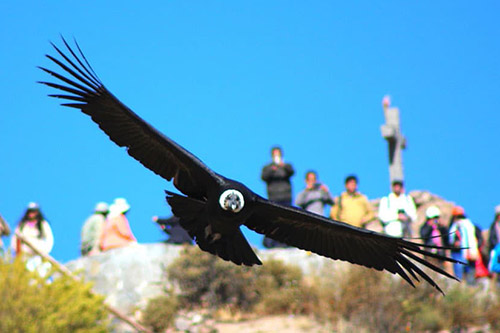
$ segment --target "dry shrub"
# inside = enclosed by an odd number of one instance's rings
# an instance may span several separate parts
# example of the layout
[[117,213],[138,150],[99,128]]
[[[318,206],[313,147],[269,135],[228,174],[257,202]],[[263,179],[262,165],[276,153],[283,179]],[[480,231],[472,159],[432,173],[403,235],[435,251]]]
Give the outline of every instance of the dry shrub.
[[208,307],[217,309],[224,308],[225,312],[229,309],[234,312],[251,310],[256,306],[257,312],[273,314],[290,313],[312,313],[316,307],[318,297],[315,285],[305,282],[302,272],[299,267],[287,265],[278,260],[266,260],[261,267],[246,267],[238,266],[220,259],[195,247],[187,247],[168,269],[168,276],[180,289],[179,296],[184,306],[193,307]]
[[349,270],[345,278],[341,280],[339,285],[340,291],[339,299],[337,301],[337,309],[342,317],[359,327],[367,327],[372,328],[376,327],[384,331],[396,331],[403,330],[407,324],[401,316],[400,305],[394,299],[391,289],[392,282],[390,277],[375,271],[353,266]]
[[308,314],[314,311],[318,302],[318,294],[314,284],[306,282],[300,267],[285,264],[280,260],[271,259],[264,262],[262,267],[257,271],[257,287],[260,298],[259,304],[257,306],[257,312],[268,314]]
[[166,294],[157,297],[150,300],[149,301],[143,313],[142,324],[148,327],[154,332],[164,332],[168,328],[172,326],[173,322],[179,306],[178,301],[176,297],[170,294]]
[[411,327],[417,331],[434,332],[439,332],[446,328],[447,324],[446,319],[441,311],[438,311],[434,304],[430,303],[428,304],[422,303],[418,305],[418,311],[415,312],[411,322],[412,326]]
[[496,331],[500,326],[499,298],[490,294],[481,294],[477,288],[472,288],[442,277],[424,268],[423,270],[445,290],[446,296],[441,295],[438,291],[426,282],[416,283],[416,288],[411,287],[401,277],[354,265],[342,265],[337,262],[318,276],[304,276],[300,269],[277,260],[268,260],[260,267],[240,267],[191,247],[169,268],[169,276],[176,282],[180,289],[180,295],[187,305],[220,308],[241,311],[255,310],[259,315],[274,314],[313,314],[317,319],[341,326],[348,326],[360,331],[396,332],[401,331],[418,331],[435,332],[452,329],[457,330],[489,324]]
[[445,297],[425,281],[413,288],[398,276],[353,266],[341,277],[337,277],[338,294],[333,301],[334,306],[330,307],[332,312],[337,312],[337,316],[331,315],[332,318],[341,319],[360,329],[385,332],[400,331],[437,332],[444,330],[459,331],[473,327],[489,324],[492,329],[497,330],[500,324],[499,300],[498,295],[481,292],[481,289],[472,287],[452,281],[445,281],[434,273],[425,270],[427,274],[441,285],[446,293]]
[[481,297],[476,288],[472,288],[464,284],[459,284],[450,289],[440,303],[440,309],[444,314],[447,319],[449,328],[460,331],[461,330],[471,326],[480,325],[484,318],[482,310],[480,306],[480,299]]
[[[482,301],[482,305],[484,309],[484,316],[486,321],[490,326],[491,330],[494,331],[500,332],[500,294],[497,289],[495,292],[492,292],[484,297]],[[495,283],[493,280],[491,283]]]
[[439,315],[432,318],[429,313],[441,297],[433,288],[425,283],[418,284],[417,288],[413,288],[399,277],[383,272],[372,270],[357,266],[351,266],[342,278],[340,277],[337,285],[339,292],[336,301],[336,306],[331,310],[338,312],[337,318],[342,318],[352,323],[356,326],[384,331],[401,331],[410,329],[431,330],[443,327],[443,320]]
[[170,279],[179,287],[180,291],[179,295],[182,305],[186,307],[195,307],[216,308],[227,305],[239,309],[248,309],[254,304],[258,296],[256,291],[255,282],[255,274],[250,267],[238,266],[232,263],[224,261],[215,256],[208,253],[204,252],[193,246],[190,246],[185,248],[179,257],[169,266],[167,271]]

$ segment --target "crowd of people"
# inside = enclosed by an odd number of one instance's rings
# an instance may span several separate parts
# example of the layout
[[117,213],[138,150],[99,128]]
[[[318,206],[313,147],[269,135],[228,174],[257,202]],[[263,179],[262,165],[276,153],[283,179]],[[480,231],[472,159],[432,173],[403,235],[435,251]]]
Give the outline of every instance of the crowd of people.
[[[312,169],[305,173],[305,187],[296,197],[294,201],[295,205],[316,214],[325,215],[334,220],[344,222],[360,228],[366,228],[369,223],[375,221],[380,222],[383,232],[389,236],[410,238],[415,237],[420,237],[424,244],[432,246],[432,251],[444,255],[448,255],[466,264],[453,264],[454,275],[472,285],[480,278],[493,276],[496,280],[500,282],[500,205],[495,208],[495,217],[489,231],[489,238],[484,240],[480,229],[466,217],[464,208],[460,206],[453,207],[450,220],[443,220],[440,208],[434,205],[428,207],[425,212],[426,218],[424,223],[416,229],[417,217],[417,209],[413,198],[405,192],[403,180],[394,180],[391,185],[391,192],[380,200],[377,211],[370,203],[366,195],[362,194],[358,189],[359,179],[355,174],[346,177],[344,182],[345,190],[339,196],[333,196],[327,186],[318,180],[318,173]],[[284,162],[282,149],[276,146],[271,149],[271,162],[262,169],[261,178],[267,185],[268,199],[286,205],[292,205],[292,193],[291,178],[294,174],[293,165]],[[263,245],[268,248],[288,246],[264,237]],[[453,248],[448,254],[442,247],[449,247]],[[420,230],[418,236],[413,234],[415,229]],[[436,265],[443,266],[442,262],[435,260]],[[325,210],[329,205],[330,211],[325,214]]]
[[[394,180],[391,185],[391,192],[380,200],[377,211],[373,208],[366,195],[358,190],[359,178],[354,174],[346,177],[344,183],[345,190],[337,196],[332,195],[328,187],[319,181],[318,173],[312,169],[305,173],[305,187],[293,200],[291,179],[295,172],[292,165],[284,162],[283,153],[281,147],[272,147],[271,152],[271,162],[263,167],[260,178],[267,184],[268,199],[283,205],[295,205],[313,213],[321,215],[362,228],[375,221],[379,221],[384,234],[395,237],[418,237],[436,253],[442,255],[448,255],[466,264],[454,264],[453,269],[456,277],[465,281],[469,284],[475,284],[478,278],[493,276],[500,283],[500,205],[495,208],[495,217],[489,229],[488,238],[484,239],[481,231],[466,215],[464,208],[459,206],[453,207],[450,221],[443,220],[441,209],[434,205],[426,207],[424,223],[416,229],[417,211],[413,198],[405,193],[404,182],[400,180]],[[137,243],[126,216],[131,207],[124,198],[117,198],[109,205],[104,202],[97,203],[92,213],[84,222],[81,231],[81,256],[89,256],[113,249]],[[31,201],[27,207],[12,236],[10,248],[18,256],[24,259],[29,270],[36,271],[43,277],[50,270],[50,265],[15,235],[20,234],[42,253],[49,254],[54,246],[54,237],[49,223],[45,218],[38,204]],[[192,238],[181,226],[178,218],[174,216],[167,218],[153,216],[153,220],[170,236],[166,243],[181,244],[193,242]],[[264,236],[263,245],[268,248],[289,246]],[[10,234],[9,226],[0,215],[0,236],[6,236]],[[413,229],[421,231],[418,236],[413,234]],[[449,254],[442,247],[451,247]],[[444,265],[436,260],[435,265]],[[4,247],[0,243],[2,252]]]
[[[96,205],[93,212],[84,222],[81,233],[81,255],[92,255],[115,248],[126,246],[137,242],[130,228],[126,215],[130,208],[125,198],[116,198],[111,205],[101,202]],[[39,273],[42,277],[47,275],[51,267],[50,263],[44,260],[40,254],[49,255],[54,245],[54,236],[49,223],[44,216],[39,205],[34,202],[30,202],[16,228],[11,240],[10,248],[15,255],[25,260],[27,269]],[[1,234],[6,236],[6,224],[1,218],[0,229]],[[32,250],[33,246],[37,251]],[[26,244],[25,239],[30,245]]]

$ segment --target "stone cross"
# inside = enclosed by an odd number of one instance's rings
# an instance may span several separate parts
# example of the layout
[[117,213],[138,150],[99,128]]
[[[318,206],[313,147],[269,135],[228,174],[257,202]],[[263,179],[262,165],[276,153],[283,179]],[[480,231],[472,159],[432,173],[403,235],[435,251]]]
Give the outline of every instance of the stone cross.
[[404,180],[403,167],[402,150],[406,148],[406,138],[401,134],[400,124],[399,109],[395,107],[390,107],[390,100],[389,96],[385,96],[383,100],[383,106],[385,119],[386,123],[381,126],[381,131],[383,138],[387,139],[389,150],[389,170],[391,185],[394,180]]

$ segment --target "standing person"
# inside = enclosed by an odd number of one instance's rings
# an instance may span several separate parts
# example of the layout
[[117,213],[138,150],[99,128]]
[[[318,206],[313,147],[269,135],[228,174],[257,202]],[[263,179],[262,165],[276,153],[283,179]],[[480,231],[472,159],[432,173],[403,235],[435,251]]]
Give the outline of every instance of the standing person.
[[8,224],[3,218],[0,214],[0,257],[3,258],[4,258],[5,254],[5,250],[3,241],[2,237],[5,236],[9,236],[10,234],[10,228]]
[[403,181],[399,180],[392,181],[392,192],[387,196],[382,198],[380,202],[378,215],[384,227],[384,232],[388,235],[395,237],[411,237],[411,223],[417,219],[416,207],[412,198],[405,193]]
[[[426,209],[426,221],[422,225],[420,229],[420,235],[425,245],[441,247],[447,245],[447,239],[446,239],[448,232],[446,226],[443,225],[440,217],[441,213],[440,209],[436,206],[432,205]],[[444,256],[446,254],[444,249],[430,248],[429,251],[436,254]],[[434,264],[439,266],[439,267],[443,268],[443,262],[439,260],[435,260],[432,258],[427,258],[427,260],[433,260]]]
[[296,205],[308,211],[315,213],[319,215],[324,215],[324,211],[325,205],[333,205],[334,203],[333,197],[331,195],[327,186],[317,181],[318,176],[316,172],[311,170],[307,172],[305,178],[306,188],[301,192],[297,195],[295,202]]
[[464,275],[467,283],[472,286],[475,282],[475,266],[479,256],[478,243],[476,236],[476,228],[472,222],[466,217],[463,207],[455,206],[452,210],[452,214],[449,231],[449,237],[450,245],[457,249],[451,252],[452,258],[465,262],[465,265],[455,263],[453,266],[455,276],[460,280]]
[[495,213],[493,221],[489,229],[488,246],[488,253],[490,254],[489,263],[488,267],[493,275],[493,279],[497,284],[500,283],[500,205],[495,207]]
[[490,226],[489,230],[488,245],[488,251],[491,252],[500,242],[500,205],[495,206],[495,213],[493,221]]
[[[261,179],[266,183],[267,187],[268,199],[280,204],[290,206],[292,201],[292,189],[290,179],[294,174],[294,170],[292,165],[284,162],[283,153],[282,149],[278,146],[274,146],[271,150],[272,161],[263,167],[261,174]],[[279,242],[265,236],[263,240],[263,245],[268,248],[279,247],[289,247],[286,244]]]
[[46,276],[49,271],[51,266],[49,262],[43,262],[42,258],[38,255],[29,247],[16,237],[17,232],[26,238],[36,249],[45,254],[49,254],[53,248],[54,242],[53,234],[50,226],[43,215],[38,204],[34,202],[30,202],[22,218],[17,226],[11,241],[11,248],[16,252],[16,256],[20,256],[26,260],[26,266],[29,271],[37,271],[42,277]]
[[82,256],[88,255],[92,255],[96,254],[100,252],[100,240],[103,227],[107,216],[109,212],[109,208],[107,203],[103,202],[99,202],[95,207],[92,215],[86,219],[82,228],[81,233],[81,252]]
[[281,148],[275,145],[271,150],[272,162],[263,167],[261,175],[261,179],[267,184],[268,199],[275,202],[285,205],[291,205],[292,197],[292,191],[290,179],[294,174],[294,170],[291,164],[284,162],[283,153]]
[[169,237],[166,242],[170,244],[192,244],[193,240],[187,231],[181,226],[179,217],[173,216],[166,218],[160,218],[157,216],[153,216],[152,220],[160,226],[160,227]]
[[345,222],[357,227],[364,227],[369,222],[374,219],[374,212],[366,196],[362,194],[358,191],[358,178],[354,175],[350,175],[345,178],[345,187],[346,191],[342,192],[341,195],[334,200],[334,204],[331,208],[330,213],[330,217],[335,220]]
[[125,215],[131,209],[125,198],[116,198],[109,208],[109,212],[101,236],[100,245],[103,252],[115,248],[123,247],[137,242],[137,241],[130,228],[129,223]]

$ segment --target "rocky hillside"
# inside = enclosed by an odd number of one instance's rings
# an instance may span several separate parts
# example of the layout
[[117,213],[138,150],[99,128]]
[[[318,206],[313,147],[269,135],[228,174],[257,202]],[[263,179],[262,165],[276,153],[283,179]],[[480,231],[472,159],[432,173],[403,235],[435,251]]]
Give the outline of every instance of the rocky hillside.
[[[69,269],[84,277],[84,281],[90,281],[94,284],[93,291],[106,296],[106,302],[123,313],[136,318],[140,317],[140,310],[145,309],[149,299],[162,294],[165,289],[173,286],[166,278],[165,269],[178,257],[184,246],[161,243],[153,244],[136,244],[126,247],[112,250],[90,257],[83,257],[65,264]],[[292,248],[288,249],[281,249],[261,250],[257,252],[259,257],[263,260],[272,258],[279,259],[288,264],[298,265],[307,274],[318,274],[323,271],[331,271],[345,266],[347,264],[339,262],[333,265],[331,260],[297,249]],[[175,324],[179,331],[198,331],[196,327],[201,325],[205,328],[208,326],[213,328],[217,327],[218,332],[230,332],[235,325],[218,323],[207,324],[201,314],[188,312],[179,314]],[[284,326],[282,331],[286,331],[292,326],[297,325],[301,327],[305,325],[304,322],[308,322],[308,318],[289,318],[285,317],[280,319],[270,317],[267,321],[263,319],[266,326],[278,322]],[[116,332],[131,332],[129,326],[115,319]],[[252,321],[246,323],[247,327],[244,331],[248,332],[252,331]],[[318,324],[310,322],[311,328]],[[253,323],[258,326],[264,323]]]
[[[165,287],[171,287],[170,282],[165,279],[165,270],[178,256],[183,246],[160,243],[153,244],[136,244],[126,247],[112,250],[90,257],[83,257],[65,264],[69,269],[82,275],[86,281],[92,281],[94,285],[94,291],[107,297],[107,303],[126,313],[133,313],[136,309],[145,307],[149,299],[161,294]],[[333,269],[332,260],[301,250],[291,248],[289,249],[279,249],[261,250],[256,253],[263,260],[273,258],[282,260],[286,263],[299,266],[306,274],[319,273],[326,267]]]
[[[94,291],[106,296],[107,303],[115,307],[124,313],[134,316],[137,310],[144,309],[149,299],[161,294],[165,288],[171,287],[170,282],[166,280],[165,269],[179,256],[182,246],[159,243],[154,244],[137,244],[88,257],[82,257],[66,264],[69,269],[82,275],[86,281],[92,281],[94,285]],[[286,249],[266,249],[258,251],[258,256],[263,260],[272,258],[279,259],[286,263],[299,266],[305,274],[322,274],[346,267],[346,263],[330,260],[305,251],[292,248]],[[418,230],[425,218],[425,210],[432,204],[437,205],[443,213],[443,219],[449,219],[450,213],[454,204],[428,192],[415,191],[410,193],[416,203],[418,210],[418,221],[414,227],[414,235],[418,235]],[[380,231],[380,225],[377,221],[367,227],[373,230]],[[378,206],[379,199],[372,202],[375,210]]]

